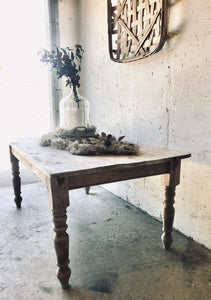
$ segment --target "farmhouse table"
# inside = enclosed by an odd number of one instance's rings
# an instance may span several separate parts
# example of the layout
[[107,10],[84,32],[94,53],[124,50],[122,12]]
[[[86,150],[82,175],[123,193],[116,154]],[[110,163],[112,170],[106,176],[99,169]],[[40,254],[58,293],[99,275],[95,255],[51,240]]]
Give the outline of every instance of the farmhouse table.
[[172,231],[174,215],[174,205],[175,188],[180,182],[180,173],[181,159],[188,158],[191,154],[165,148],[158,148],[146,145],[140,145],[140,155],[136,156],[116,156],[112,155],[98,156],[81,156],[73,155],[67,152],[47,147],[41,147],[38,138],[29,138],[25,139],[17,139],[9,144],[11,162],[12,166],[13,182],[15,201],[17,208],[21,208],[21,181],[19,169],[19,161],[34,172],[47,186],[48,199],[50,207],[52,211],[55,235],[54,242],[58,267],[57,276],[63,288],[67,288],[71,270],[69,267],[69,237],[66,231],[67,229],[66,221],[67,219],[66,210],[69,205],[69,201],[68,190],[86,187],[87,194],[90,186],[132,179],[157,175],[161,175],[161,181],[165,187],[165,191],[163,215],[163,233],[161,238],[165,249],[169,249],[172,242]]

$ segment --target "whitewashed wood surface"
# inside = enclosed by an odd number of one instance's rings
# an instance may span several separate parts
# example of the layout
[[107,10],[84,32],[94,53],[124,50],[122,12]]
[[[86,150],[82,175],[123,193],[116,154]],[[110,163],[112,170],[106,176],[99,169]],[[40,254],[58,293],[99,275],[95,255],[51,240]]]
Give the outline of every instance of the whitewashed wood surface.
[[53,148],[40,146],[39,142],[39,138],[28,138],[24,139],[17,139],[11,142],[12,150],[16,157],[20,159],[25,165],[34,171],[38,170],[47,176],[49,175],[65,173],[74,173],[79,171],[88,170],[109,166],[114,166],[127,164],[131,165],[136,164],[140,166],[165,162],[166,161],[172,158],[181,158],[179,159],[190,157],[190,153],[183,152],[171,149],[154,147],[149,145],[140,145],[140,155],[136,156],[124,156],[126,155],[119,156],[115,155],[93,156],[83,156],[73,155],[65,151],[54,149]]

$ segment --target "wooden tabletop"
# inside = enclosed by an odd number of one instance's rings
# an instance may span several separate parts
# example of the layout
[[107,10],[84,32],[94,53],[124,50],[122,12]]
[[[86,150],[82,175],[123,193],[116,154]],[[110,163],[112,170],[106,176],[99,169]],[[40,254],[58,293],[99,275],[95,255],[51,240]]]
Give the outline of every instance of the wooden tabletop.
[[191,157],[190,153],[164,148],[160,148],[147,145],[140,145],[140,155],[136,156],[131,156],[123,155],[119,156],[115,155],[93,156],[85,156],[73,155],[65,151],[55,149],[41,146],[39,142],[39,138],[26,138],[22,139],[17,139],[10,143],[12,153],[22,162],[44,181],[46,181],[46,177],[56,177],[61,176],[66,177],[79,175],[83,173],[94,174],[99,173],[100,170],[104,171],[108,169],[112,171],[119,169],[124,170],[130,168],[140,168],[144,166],[150,166],[164,163],[172,159],[181,159]]

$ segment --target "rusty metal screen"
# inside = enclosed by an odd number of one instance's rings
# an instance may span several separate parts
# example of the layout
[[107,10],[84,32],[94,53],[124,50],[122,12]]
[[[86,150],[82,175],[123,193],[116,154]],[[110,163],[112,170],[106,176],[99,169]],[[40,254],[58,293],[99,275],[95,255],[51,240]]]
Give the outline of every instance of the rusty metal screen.
[[109,44],[109,49],[111,60],[118,62],[128,62],[144,58],[160,50],[164,43],[166,28],[165,23],[166,0],[108,0],[108,22]]

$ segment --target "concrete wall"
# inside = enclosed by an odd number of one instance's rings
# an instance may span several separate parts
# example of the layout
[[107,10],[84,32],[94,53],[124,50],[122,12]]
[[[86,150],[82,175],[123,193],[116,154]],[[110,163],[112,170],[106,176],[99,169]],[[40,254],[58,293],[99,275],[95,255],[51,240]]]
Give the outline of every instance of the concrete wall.
[[[81,93],[91,101],[91,123],[97,126],[99,132],[103,131],[117,135],[125,135],[128,142],[143,143],[174,148],[192,152],[192,158],[182,161],[181,184],[177,187],[175,209],[176,207],[175,228],[211,249],[211,186],[210,182],[211,174],[211,103],[211,53],[210,49],[211,41],[211,5],[210,0],[187,0],[169,1],[169,38],[164,47],[160,52],[146,59],[131,63],[123,64],[114,63],[109,59],[107,29],[107,1],[91,0],[81,0],[75,16],[76,20],[80,22],[80,34],[78,38],[85,49],[83,64],[83,76]],[[106,188],[156,217],[160,219],[162,214],[162,207],[163,191],[158,177],[142,179],[106,185]],[[59,1],[60,5],[69,5],[75,1]]]

